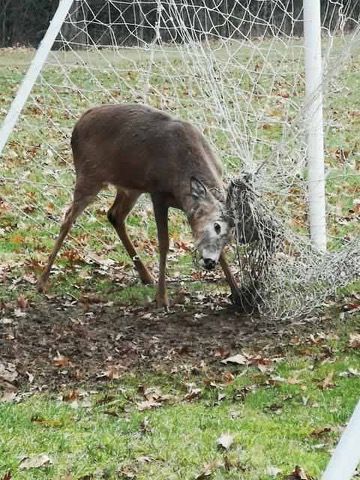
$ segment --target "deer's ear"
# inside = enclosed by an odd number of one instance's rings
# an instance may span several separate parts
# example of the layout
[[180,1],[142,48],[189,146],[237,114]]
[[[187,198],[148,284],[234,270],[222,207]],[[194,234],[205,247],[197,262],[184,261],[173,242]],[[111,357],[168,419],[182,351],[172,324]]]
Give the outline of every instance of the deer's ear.
[[194,177],[191,177],[190,184],[190,191],[193,198],[197,200],[205,199],[207,195],[207,190],[205,186],[201,181]]

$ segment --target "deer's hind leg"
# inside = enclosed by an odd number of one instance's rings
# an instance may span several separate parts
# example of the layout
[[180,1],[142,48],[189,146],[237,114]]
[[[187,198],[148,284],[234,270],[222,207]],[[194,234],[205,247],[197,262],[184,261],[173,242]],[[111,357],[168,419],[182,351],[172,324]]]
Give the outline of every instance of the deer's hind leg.
[[57,254],[76,219],[95,198],[98,193],[101,189],[101,184],[95,184],[91,185],[80,180],[77,180],[74,191],[73,202],[67,211],[63,222],[60,228],[60,232],[56,241],[53,249],[48,259],[48,261],[37,283],[37,287],[39,291],[44,291],[50,274],[51,268],[55,260]]
[[126,218],[134,206],[141,193],[141,192],[130,190],[121,190],[119,189],[114,202],[107,215],[110,222],[115,229],[127,252],[132,260],[141,280],[145,284],[151,284],[155,283],[154,278],[140,259],[127,233],[125,222]]

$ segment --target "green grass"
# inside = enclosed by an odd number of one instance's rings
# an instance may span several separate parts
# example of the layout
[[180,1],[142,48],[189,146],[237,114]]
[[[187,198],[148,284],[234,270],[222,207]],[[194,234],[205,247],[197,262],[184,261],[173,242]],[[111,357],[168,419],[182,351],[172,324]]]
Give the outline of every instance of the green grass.
[[[210,379],[203,375],[191,378],[178,374],[170,376],[145,374],[122,378],[94,395],[83,390],[75,401],[64,401],[61,394],[33,396],[17,404],[0,404],[0,475],[10,470],[16,479],[102,478],[174,479],[195,479],[209,465],[213,467],[212,479],[269,480],[273,477],[267,473],[269,467],[278,468],[280,478],[292,471],[295,465],[300,465],[317,479],[328,462],[330,452],[340,435],[340,427],[346,423],[358,399],[360,377],[346,377],[342,373],[358,367],[358,355],[346,346],[346,338],[340,333],[340,339],[327,339],[316,345],[307,342],[306,346],[288,347],[287,358],[278,364],[272,373],[261,373],[253,367],[227,367],[223,370],[232,370],[234,377],[230,384],[224,384],[221,373],[215,378]],[[147,388],[155,387],[160,398],[158,408],[142,411],[138,409],[144,398],[138,386],[143,384]],[[52,460],[52,465],[28,470],[20,470],[21,458],[46,453]],[[233,445],[226,452],[217,446],[217,440],[224,432],[233,436]],[[317,362],[322,347],[329,342],[333,352],[330,362]],[[201,390],[200,398],[185,400],[190,381]],[[333,374],[333,386],[322,390],[321,385],[329,373]]]

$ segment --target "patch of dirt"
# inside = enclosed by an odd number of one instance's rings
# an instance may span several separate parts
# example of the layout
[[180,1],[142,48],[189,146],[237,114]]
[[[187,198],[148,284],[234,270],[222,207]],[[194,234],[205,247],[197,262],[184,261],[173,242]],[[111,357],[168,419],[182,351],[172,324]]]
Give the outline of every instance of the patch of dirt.
[[219,370],[227,367],[220,362],[225,357],[245,350],[252,353],[263,352],[281,355],[285,350],[290,338],[306,331],[310,332],[316,321],[316,332],[321,329],[319,319],[313,319],[295,322],[271,322],[238,313],[230,304],[226,296],[208,296],[189,297],[186,304],[174,306],[169,313],[157,310],[151,305],[131,308],[122,305],[98,303],[96,299],[88,299],[82,303],[59,298],[45,300],[42,304],[9,311],[5,308],[0,319],[0,363],[16,365],[17,378],[13,383],[16,388],[27,389],[57,389],[67,386],[85,384],[95,386],[102,382],[118,378],[124,373],[132,371],[174,372],[181,371],[193,372],[197,369]]

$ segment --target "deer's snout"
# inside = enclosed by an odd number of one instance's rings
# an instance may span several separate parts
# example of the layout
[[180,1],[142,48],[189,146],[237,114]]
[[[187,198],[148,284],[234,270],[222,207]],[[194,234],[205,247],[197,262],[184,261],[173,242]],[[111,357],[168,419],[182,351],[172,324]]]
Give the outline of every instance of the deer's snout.
[[203,258],[204,267],[206,270],[210,270],[209,271],[214,269],[216,265],[216,261],[210,258],[205,258],[204,260]]

